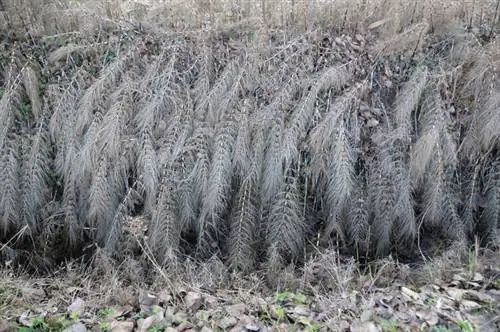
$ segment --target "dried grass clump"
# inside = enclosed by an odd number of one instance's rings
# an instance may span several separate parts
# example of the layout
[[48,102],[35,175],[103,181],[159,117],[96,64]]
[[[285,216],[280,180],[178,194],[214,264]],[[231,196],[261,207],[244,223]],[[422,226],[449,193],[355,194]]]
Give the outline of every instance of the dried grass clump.
[[[16,14],[13,3],[1,9],[11,32],[34,27],[10,38],[19,42],[9,45],[2,65],[0,112],[0,157],[3,187],[0,191],[1,241],[20,251],[33,247],[39,255],[57,260],[97,246],[119,260],[127,253],[140,254],[159,267],[175,268],[187,257],[212,261],[218,270],[222,261],[234,270],[249,271],[262,262],[271,277],[290,264],[303,264],[311,246],[334,245],[350,251],[359,259],[392,254],[412,256],[429,253],[426,243],[465,244],[478,234],[486,245],[498,236],[500,201],[499,152],[500,121],[497,68],[499,51],[495,25],[498,17],[494,4],[485,1],[440,3],[422,0],[409,6],[401,1],[283,2],[273,11],[267,2],[221,1],[146,3],[125,8],[114,2],[52,4],[24,1],[27,11]],[[139,215],[148,223],[143,235],[135,238],[138,246],[130,246],[127,221]],[[36,11],[57,16],[70,13],[77,20],[63,27],[30,14]]]

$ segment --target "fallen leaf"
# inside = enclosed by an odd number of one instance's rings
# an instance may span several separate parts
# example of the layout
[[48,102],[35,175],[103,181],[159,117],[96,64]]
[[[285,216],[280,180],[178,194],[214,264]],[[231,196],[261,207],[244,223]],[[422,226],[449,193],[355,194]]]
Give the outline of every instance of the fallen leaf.
[[191,310],[192,311],[196,311],[201,307],[202,301],[202,296],[200,293],[194,292],[187,292],[184,299],[187,309]]
[[477,310],[481,308],[482,306],[476,302],[469,300],[467,300],[463,299],[460,304],[463,308],[464,310],[469,311]]
[[246,304],[242,303],[238,303],[236,304],[230,305],[225,308],[225,310],[228,314],[232,316],[236,316],[236,317],[246,313],[247,309],[247,308]]
[[205,326],[203,326],[200,331],[201,332],[213,332],[213,331],[212,329]]
[[164,319],[164,315],[162,310],[156,314],[152,316],[148,317],[144,319],[139,319],[137,322],[137,331],[141,332],[145,332],[153,325],[160,322]]
[[130,332],[134,330],[134,322],[130,321],[112,321],[110,325],[110,332]]
[[247,331],[256,332],[260,331],[260,327],[258,325],[251,323],[253,324],[247,324],[246,323],[245,328]]
[[8,321],[4,320],[0,320],[0,332],[7,332],[9,329],[9,325]]
[[381,330],[372,322],[366,322],[364,323],[355,323],[350,326],[351,332],[378,332]]
[[67,312],[75,314],[79,316],[83,314],[84,313],[85,305],[84,301],[81,298],[77,297],[74,302],[68,307]]
[[456,301],[458,302],[462,299],[465,292],[465,290],[460,289],[451,287],[446,289],[446,293],[452,298]]
[[238,324],[238,320],[234,317],[225,317],[220,320],[219,325],[223,330],[226,330],[231,328]]
[[384,20],[380,20],[373,23],[368,26],[368,29],[371,30],[383,25],[384,24],[389,20],[387,19],[382,19]]
[[414,301],[421,301],[421,297],[420,294],[408,288],[403,286],[401,289],[402,294]]
[[425,311],[418,311],[416,312],[416,316],[420,319],[425,321],[429,327],[435,326],[439,322],[439,318],[437,314],[437,313],[432,310],[427,310]]
[[63,332],[85,332],[87,331],[86,327],[83,323],[79,322],[74,324],[73,324],[63,330]]

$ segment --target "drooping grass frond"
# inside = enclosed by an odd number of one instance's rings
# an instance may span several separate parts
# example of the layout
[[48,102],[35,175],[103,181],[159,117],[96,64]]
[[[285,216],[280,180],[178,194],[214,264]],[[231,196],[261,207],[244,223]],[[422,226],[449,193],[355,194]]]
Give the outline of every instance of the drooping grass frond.
[[248,110],[249,104],[248,106],[249,101],[245,100],[243,103],[241,112],[239,113],[239,117],[236,121],[238,124],[234,150],[233,164],[233,168],[235,172],[240,178],[244,178],[245,176],[249,174],[251,166],[251,157],[250,153],[251,137],[251,130],[249,120]]
[[[228,196],[231,185],[231,180],[233,176],[232,157],[233,157],[236,133],[234,121],[229,120],[221,123],[219,128],[218,128],[213,142],[214,146],[208,181],[207,190],[201,200],[200,221],[199,219],[200,227],[199,240],[200,245],[205,246],[203,238],[207,235],[217,237],[220,228],[217,225],[228,205]],[[205,227],[206,223],[209,227]]]
[[178,252],[181,237],[182,225],[176,213],[176,202],[174,198],[174,194],[173,181],[168,178],[172,175],[167,173],[163,179],[159,189],[158,196],[148,231],[148,236],[149,244],[153,251],[157,255],[157,259],[164,265],[167,264],[171,254]]
[[91,86],[86,89],[84,94],[78,103],[76,114],[77,115],[75,126],[76,126],[75,130],[78,135],[84,134],[87,130],[92,120],[93,112],[107,94],[119,81],[122,73],[126,68],[130,61],[135,55],[135,48],[133,48],[106,67],[104,69],[99,77]]
[[328,237],[333,231],[341,237],[343,236],[340,220],[340,216],[346,207],[354,186],[354,159],[352,142],[350,140],[345,118],[351,109],[351,105],[353,94],[349,91],[347,94],[337,98],[338,100],[331,104],[324,117],[312,131],[310,135],[310,142],[312,161],[312,184],[319,194],[324,196],[324,200],[326,218],[326,222],[323,236]]
[[250,179],[245,179],[240,186],[239,190],[235,198],[230,218],[230,229],[228,241],[229,249],[229,265],[231,268],[247,272],[252,266],[255,260],[255,254],[253,246],[256,240],[258,219],[258,207],[256,201],[258,191],[254,182]]
[[369,206],[368,193],[361,185],[357,185],[354,189],[352,197],[349,201],[347,216],[347,227],[346,234],[348,240],[353,242],[356,248],[360,250],[360,254],[364,254],[367,248],[369,237]]
[[[235,102],[239,88],[239,80],[241,79],[242,69],[238,62],[234,61],[227,64],[209,91],[197,100],[196,104],[195,115],[204,117],[202,119],[211,127],[215,127],[219,121],[223,121],[226,112],[231,106]],[[207,84],[204,82],[203,86]]]
[[477,221],[480,204],[481,197],[480,178],[480,165],[467,165],[464,174],[464,186],[463,190],[464,194],[464,202],[461,215],[462,217],[466,232],[470,235],[472,235]]
[[489,99],[488,102],[481,111],[479,116],[480,128],[480,146],[485,153],[494,147],[500,147],[500,93],[496,90]]
[[131,87],[126,84],[113,93],[110,99],[111,106],[104,114],[98,131],[96,137],[95,147],[97,155],[104,155],[113,160],[118,160],[123,144],[123,138],[126,133],[127,125],[134,110],[134,106],[130,94]]
[[440,153],[446,168],[450,167],[454,168],[457,164],[457,149],[454,138],[450,135],[450,120],[447,114],[440,96],[437,91],[432,91],[424,102],[422,113],[422,133],[413,147],[411,154],[411,175],[414,186],[418,186],[424,177],[429,165],[438,153]]
[[441,230],[447,236],[452,239],[463,241],[465,240],[465,229],[457,210],[457,198],[454,194],[453,185],[453,175],[449,169],[447,170],[440,151],[439,150],[429,166],[429,170],[425,180],[425,187],[422,217],[425,225]]
[[281,188],[272,203],[266,223],[266,241],[271,251],[274,247],[285,260],[296,260],[302,257],[306,231],[306,227],[302,213],[302,208],[299,188],[298,179],[287,175],[282,181]]
[[29,136],[24,138],[23,143],[23,152],[21,170],[21,194],[22,212],[24,223],[28,225],[33,232],[37,233],[39,227],[38,222],[40,219],[40,212],[50,199],[51,189],[49,180],[50,160],[50,145],[47,121],[42,117],[37,124],[36,132]]
[[111,253],[116,253],[119,249],[123,249],[119,245],[119,241],[121,237],[123,228],[128,217],[130,213],[133,209],[136,203],[140,201],[140,196],[135,188],[130,187],[127,191],[114,213],[114,215],[110,223],[110,229],[107,235],[103,242],[104,244],[104,248],[108,250]]
[[352,192],[354,184],[354,160],[352,155],[351,148],[344,125],[339,125],[337,134],[335,138],[336,142],[328,157],[326,173],[326,191],[325,195],[327,207],[327,222],[324,232],[324,236],[328,236],[335,230],[341,237],[343,236],[339,226],[339,218],[342,211],[346,208]]
[[407,28],[403,31],[395,35],[391,35],[391,37],[376,44],[373,49],[373,52],[380,55],[386,55],[407,52],[415,53],[421,51],[426,37],[431,27],[427,22],[419,22]]
[[110,166],[107,158],[103,156],[99,160],[97,169],[93,175],[91,184],[89,189],[88,200],[89,209],[86,215],[90,228],[96,231],[95,236],[101,246],[104,246],[104,240],[108,235],[110,230],[108,224],[112,218],[114,213],[114,208],[112,198],[112,190],[115,190],[110,184],[111,180],[110,170],[109,172]]
[[0,101],[0,123],[2,124],[0,127],[0,147],[4,145],[7,138],[8,133],[12,126],[14,121],[15,110],[18,109],[21,101],[22,89],[20,82],[20,78],[18,77],[12,80],[7,82],[8,83],[5,88],[2,94]]
[[40,86],[38,76],[34,69],[29,66],[27,66],[22,69],[23,79],[23,84],[25,88],[26,93],[30,101],[31,112],[36,120],[40,118],[42,111],[42,102],[40,97],[39,86]]
[[478,228],[483,239],[483,243],[487,243],[495,239],[500,230],[500,158],[497,157],[487,171],[485,179],[485,184],[483,190],[486,200],[484,209],[479,221]]
[[2,189],[0,192],[0,214],[2,231],[4,235],[8,232],[20,228],[20,212],[18,208],[19,200],[19,190],[20,180],[19,175],[20,168],[18,143],[16,139],[4,140],[3,146],[1,146],[0,155],[1,167],[2,171],[0,177],[2,185]]
[[417,108],[428,79],[428,70],[424,67],[418,67],[398,95],[395,102],[394,108],[395,120],[398,130],[398,134],[404,141],[409,141],[410,135],[414,126],[412,123],[412,114]]
[[[254,145],[254,153],[257,157],[262,158],[262,165],[255,164],[258,159],[253,160],[255,166],[252,170],[260,175],[259,166],[262,170],[261,202],[266,206],[273,199],[280,189],[282,178],[284,176],[283,153],[283,143],[285,131],[285,124],[284,113],[292,104],[294,94],[298,92],[300,86],[288,80],[285,85],[279,90],[276,97],[272,100],[270,104],[255,113],[251,120],[251,124],[253,132],[258,132],[259,135],[263,135],[261,144]],[[254,133],[253,137],[256,137]]]
[[377,255],[385,255],[392,245],[399,244],[403,245],[412,241],[416,235],[417,230],[412,193],[412,189],[410,179],[404,159],[403,153],[398,145],[399,141],[396,137],[391,137],[390,135],[380,143],[380,150],[377,162],[372,167],[370,176],[369,189],[374,218],[372,226]]
[[352,72],[345,65],[338,67],[332,67],[319,74],[317,78],[313,80],[308,93],[300,102],[296,109],[294,110],[286,129],[283,149],[284,159],[287,164],[294,160],[297,160],[299,151],[299,142],[305,139],[307,133],[310,128],[310,123],[315,107],[316,99],[321,90],[325,90],[332,89],[334,93],[342,88],[352,78]]
[[[75,178],[70,174],[68,174],[64,179],[64,187],[62,204],[62,208],[64,216],[64,224],[67,236],[67,241],[71,249],[82,243],[83,239],[83,225],[79,216],[79,212],[77,192]],[[94,225],[94,228],[91,228],[91,231],[95,232],[98,225]]]
[[137,167],[140,180],[142,183],[144,188],[145,202],[145,212],[148,213],[153,209],[154,200],[156,196],[158,183],[157,155],[151,138],[151,132],[143,131],[138,141],[139,147],[139,155],[137,161]]

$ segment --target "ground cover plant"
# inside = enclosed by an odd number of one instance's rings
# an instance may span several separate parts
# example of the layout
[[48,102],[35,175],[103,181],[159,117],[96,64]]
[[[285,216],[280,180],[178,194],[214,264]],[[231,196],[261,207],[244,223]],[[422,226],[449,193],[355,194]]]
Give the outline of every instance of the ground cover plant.
[[498,249],[500,209],[500,94],[498,72],[500,49],[498,42],[499,1],[416,1],[386,0],[324,1],[48,1],[0,1],[0,179],[0,255],[2,263],[27,268],[30,272],[47,273],[69,259],[81,258],[87,264],[96,264],[96,255],[106,254],[115,263],[134,265],[141,278],[153,282],[152,270],[166,278],[166,271],[185,271],[191,262],[208,263],[244,275],[256,269],[264,271],[270,284],[280,283],[288,270],[308,267],[323,250],[332,250],[367,267],[372,260],[390,257],[412,264],[430,260],[439,253],[456,254]]

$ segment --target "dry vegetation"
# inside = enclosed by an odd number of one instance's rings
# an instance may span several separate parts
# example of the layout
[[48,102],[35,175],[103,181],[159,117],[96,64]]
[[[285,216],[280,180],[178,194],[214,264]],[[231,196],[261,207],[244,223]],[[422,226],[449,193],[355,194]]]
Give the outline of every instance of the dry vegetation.
[[[289,287],[285,275],[299,266],[309,285],[323,279],[314,272],[315,262],[327,248],[362,263],[389,256],[408,262],[429,261],[444,250],[459,259],[466,248],[498,250],[500,219],[500,52],[498,37],[500,0],[420,1],[386,0],[306,1],[236,1],[217,0],[195,1],[0,0],[0,184],[0,254],[2,262],[21,265],[37,272],[48,272],[70,257],[95,262],[95,252],[127,267],[138,275],[126,278],[154,280],[149,270],[166,277],[190,274],[191,261],[211,266],[204,280],[229,278],[222,271],[247,272],[260,268],[272,286]],[[328,268],[322,267],[342,285],[335,260]]]

